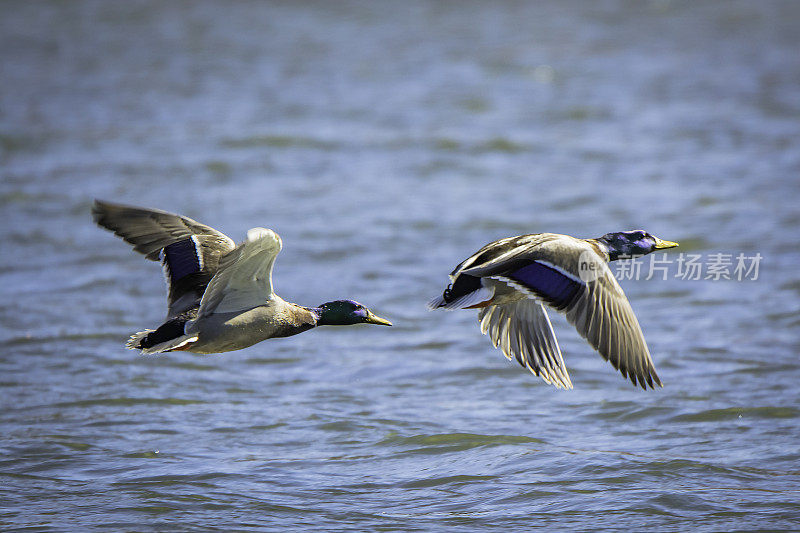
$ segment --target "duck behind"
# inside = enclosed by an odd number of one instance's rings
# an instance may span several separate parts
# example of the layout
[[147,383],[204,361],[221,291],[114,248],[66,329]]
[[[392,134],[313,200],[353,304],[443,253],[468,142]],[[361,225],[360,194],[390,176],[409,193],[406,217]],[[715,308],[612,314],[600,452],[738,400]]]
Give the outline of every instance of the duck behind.
[[93,218],[98,225],[113,232],[131,245],[147,259],[161,262],[168,288],[168,307],[166,320],[156,329],[142,331],[131,336],[127,346],[147,354],[174,351],[188,351],[198,353],[216,353],[241,349],[270,338],[291,336],[321,325],[348,325],[361,323],[392,325],[389,321],[377,316],[364,306],[352,300],[339,300],[311,308],[284,301],[273,291],[272,274],[274,262],[282,247],[281,238],[271,229],[255,228],[248,231],[246,240],[238,245],[223,233],[189,218],[159,210],[140,208],[95,200],[92,210]]

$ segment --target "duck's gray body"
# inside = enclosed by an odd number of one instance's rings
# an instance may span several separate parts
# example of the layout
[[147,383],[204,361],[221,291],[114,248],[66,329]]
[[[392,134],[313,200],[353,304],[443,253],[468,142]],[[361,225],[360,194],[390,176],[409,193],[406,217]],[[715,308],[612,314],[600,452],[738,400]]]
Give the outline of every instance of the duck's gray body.
[[[132,335],[127,346],[147,354],[179,350],[205,354],[239,350],[270,338],[292,336],[322,324],[322,308],[308,308],[285,301],[275,294],[272,287],[272,270],[275,259],[282,247],[281,239],[274,231],[263,228],[253,228],[248,232],[246,241],[237,245],[226,235],[186,217],[162,211],[96,201],[92,211],[96,223],[120,236],[148,259],[162,263],[168,287],[168,310],[166,320],[156,330],[146,330]],[[352,313],[348,321],[327,322],[333,324],[347,324],[361,322],[391,325],[356,302],[340,301],[350,306]]]
[[291,336],[308,330],[316,326],[319,317],[312,311],[289,304],[281,299],[280,303],[272,302],[268,305],[261,305],[243,312],[216,313],[187,322],[185,326],[185,334],[191,337],[196,335],[198,339],[191,344],[191,352],[205,354],[226,352],[242,349],[271,338]]

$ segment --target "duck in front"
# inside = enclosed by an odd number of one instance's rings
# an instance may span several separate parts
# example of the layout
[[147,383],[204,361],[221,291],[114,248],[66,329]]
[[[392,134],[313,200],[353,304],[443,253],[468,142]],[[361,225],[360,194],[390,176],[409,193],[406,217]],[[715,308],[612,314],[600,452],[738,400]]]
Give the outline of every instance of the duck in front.
[[633,383],[645,389],[663,385],[657,374],[640,326],[625,294],[608,266],[609,261],[642,256],[654,251],[676,247],[677,243],[660,239],[642,230],[607,233],[597,239],[582,239],[554,233],[529,234],[502,239],[488,244],[459,264],[450,275],[451,282],[441,296],[431,301],[428,307],[451,309],[478,308],[481,331],[489,336],[495,347],[499,347],[507,358],[514,359],[546,382],[559,388],[572,389],[572,384],[546,310],[550,308],[566,315],[567,319],[596,351]]

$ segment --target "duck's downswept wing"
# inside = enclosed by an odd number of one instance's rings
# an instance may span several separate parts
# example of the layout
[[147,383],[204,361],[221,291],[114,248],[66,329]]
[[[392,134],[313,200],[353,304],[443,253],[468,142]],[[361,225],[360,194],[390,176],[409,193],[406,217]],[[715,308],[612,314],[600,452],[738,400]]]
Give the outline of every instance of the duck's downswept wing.
[[275,259],[282,247],[281,239],[274,231],[263,228],[254,228],[248,231],[247,240],[223,257],[218,271],[209,284],[200,304],[199,314],[200,318],[215,313],[240,312],[265,304],[275,296],[272,287],[272,271]]
[[548,316],[542,304],[532,299],[527,298],[503,305],[492,305],[482,308],[479,314],[482,333],[488,334],[495,347],[500,347],[503,353],[509,360],[514,359],[546,382],[559,388],[572,389],[572,384]]
[[597,279],[589,282],[586,288],[566,311],[566,318],[577,330],[598,352],[635,385],[638,384],[644,389],[664,386],[657,374],[641,328],[630,304],[622,289],[607,265],[603,264],[604,269]]
[[224,234],[210,227],[186,217],[160,210],[142,208],[96,200],[91,208],[94,221],[102,227],[111,231],[133,246],[135,251],[154,261],[161,261],[168,288],[168,317],[173,317],[197,305],[211,279],[218,269],[220,258],[235,249],[235,242]]
[[555,240],[524,253],[511,256],[506,260],[464,269],[465,274],[499,280],[565,314],[568,320],[587,341],[607,360],[626,377],[645,388],[663,385],[657,375],[640,326],[626,297],[604,259],[586,242],[571,238]]

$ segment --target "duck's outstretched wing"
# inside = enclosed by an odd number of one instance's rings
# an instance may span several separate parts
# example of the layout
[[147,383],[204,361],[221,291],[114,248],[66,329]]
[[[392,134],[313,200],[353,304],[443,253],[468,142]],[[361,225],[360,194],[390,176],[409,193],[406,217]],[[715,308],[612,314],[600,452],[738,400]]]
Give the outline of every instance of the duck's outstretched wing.
[[223,257],[217,272],[210,282],[200,304],[199,314],[200,318],[215,313],[238,312],[247,310],[267,303],[275,297],[272,286],[272,271],[275,259],[282,247],[281,239],[274,231],[263,228],[254,228],[248,231],[247,240]]
[[461,273],[480,278],[488,277],[505,283],[530,297],[543,301],[549,306],[565,314],[568,320],[587,341],[607,360],[625,376],[645,388],[663,385],[657,375],[641,329],[629,302],[605,261],[586,241],[564,236],[533,248],[529,248],[487,264],[475,264],[463,269]]
[[546,382],[559,388],[572,389],[572,385],[548,316],[544,307],[537,301],[528,298],[504,305],[492,305],[482,308],[479,314],[482,333],[488,334],[495,347],[500,347],[503,353],[509,360],[514,359]]
[[168,317],[175,316],[197,305],[211,279],[218,270],[221,257],[235,249],[235,242],[224,234],[210,227],[183,216],[159,210],[142,208],[95,200],[92,209],[93,218],[98,225],[111,231],[133,246],[134,250],[142,254],[149,260],[161,261],[168,288]]
[[586,289],[580,292],[578,298],[566,311],[566,318],[577,330],[598,352],[635,385],[638,384],[644,389],[664,386],[657,374],[641,328],[628,300],[619,284],[608,267],[604,264],[605,269],[597,279],[588,283]]

